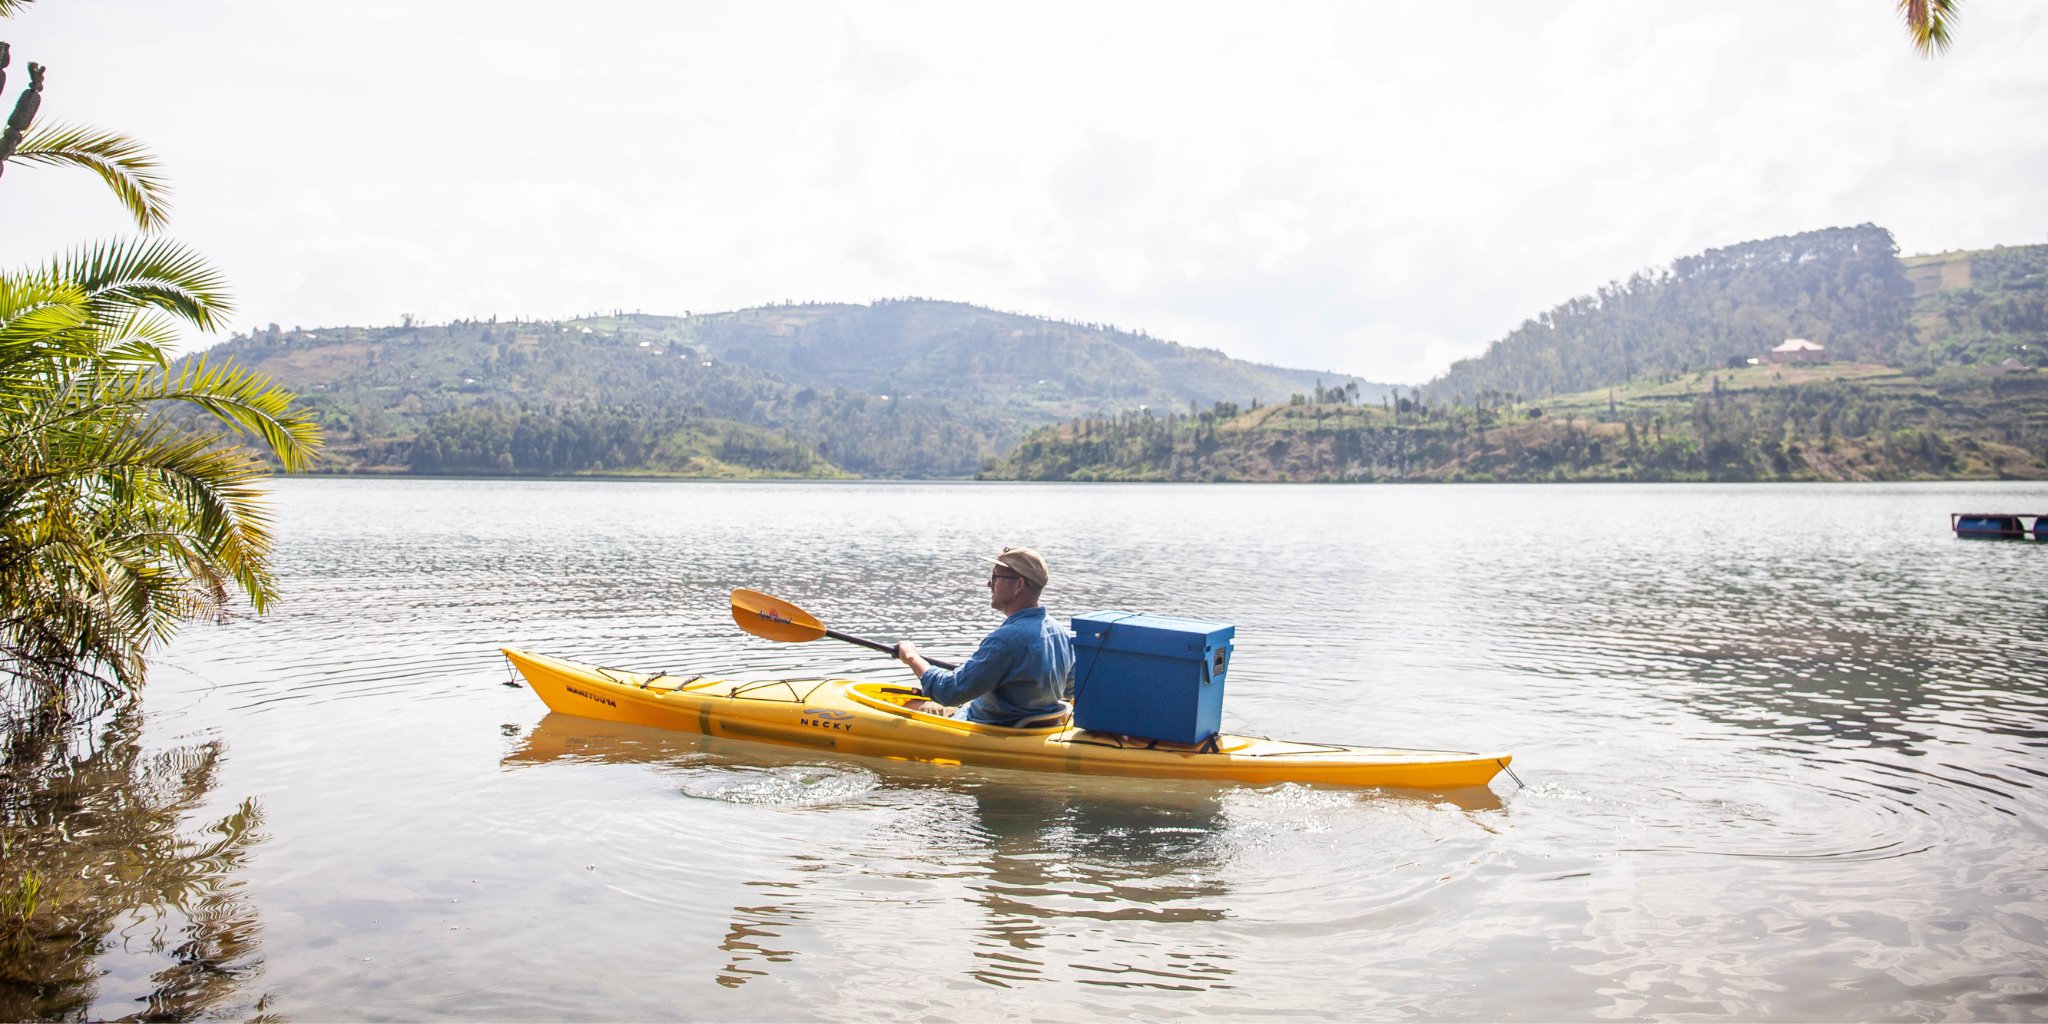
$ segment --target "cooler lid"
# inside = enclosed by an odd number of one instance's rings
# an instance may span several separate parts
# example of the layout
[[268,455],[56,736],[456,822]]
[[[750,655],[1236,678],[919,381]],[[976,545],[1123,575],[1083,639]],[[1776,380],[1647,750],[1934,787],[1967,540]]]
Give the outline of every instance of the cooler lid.
[[1230,644],[1234,637],[1235,625],[1208,621],[1112,610],[1102,610],[1074,616],[1070,621],[1077,646],[1174,657],[1199,658],[1208,650]]

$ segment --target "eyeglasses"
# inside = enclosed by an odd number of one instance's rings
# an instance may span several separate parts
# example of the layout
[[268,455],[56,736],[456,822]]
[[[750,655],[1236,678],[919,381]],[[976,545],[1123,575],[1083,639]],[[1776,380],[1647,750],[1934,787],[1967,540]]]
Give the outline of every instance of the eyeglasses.
[[992,584],[997,580],[1018,580],[1024,578],[1019,575],[995,572],[991,574],[990,583]]

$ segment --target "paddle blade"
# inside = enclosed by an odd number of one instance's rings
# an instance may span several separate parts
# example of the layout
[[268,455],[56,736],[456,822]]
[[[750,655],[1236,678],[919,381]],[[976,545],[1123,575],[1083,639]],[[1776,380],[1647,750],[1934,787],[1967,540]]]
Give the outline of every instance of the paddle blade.
[[819,620],[792,604],[767,594],[747,589],[736,589],[731,592],[731,607],[734,623],[747,632],[771,641],[786,642],[804,642],[825,637],[826,629]]

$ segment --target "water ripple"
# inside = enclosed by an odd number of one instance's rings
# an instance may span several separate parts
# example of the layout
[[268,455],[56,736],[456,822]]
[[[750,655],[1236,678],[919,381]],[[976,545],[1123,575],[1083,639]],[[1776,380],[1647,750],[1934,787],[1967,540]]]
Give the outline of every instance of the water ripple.
[[775,806],[808,806],[848,800],[866,794],[879,784],[875,775],[861,768],[842,765],[797,764],[764,766],[707,765],[684,770],[678,789],[686,796],[735,804]]

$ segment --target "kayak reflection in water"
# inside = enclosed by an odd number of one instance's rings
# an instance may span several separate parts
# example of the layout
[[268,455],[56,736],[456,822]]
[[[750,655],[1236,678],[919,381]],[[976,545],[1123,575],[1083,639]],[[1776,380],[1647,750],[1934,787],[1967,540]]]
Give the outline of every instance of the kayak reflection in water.
[[[1047,617],[1038,599],[1050,576],[1044,559],[1031,548],[1006,546],[997,557],[981,557],[995,565],[989,580],[991,607],[1007,615],[1001,626],[987,636],[970,659],[955,671],[933,667],[908,640],[897,645],[898,658],[919,676],[925,700],[905,705],[912,710],[996,726],[1024,727],[1056,724],[1072,710],[1064,699],[1071,694],[1074,657],[1068,630]],[[960,713],[951,710],[964,702],[967,706]]]

